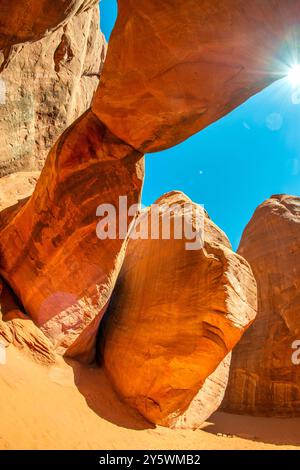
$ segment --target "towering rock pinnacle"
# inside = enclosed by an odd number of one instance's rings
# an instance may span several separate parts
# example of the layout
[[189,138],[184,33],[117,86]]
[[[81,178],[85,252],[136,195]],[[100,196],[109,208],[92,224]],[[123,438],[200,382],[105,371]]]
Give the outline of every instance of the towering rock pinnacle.
[[300,197],[284,195],[276,195],[267,200],[257,208],[243,235],[238,252],[250,263],[257,282],[258,290],[258,314],[253,326],[251,326],[233,352],[233,356],[229,384],[223,407],[231,412],[268,415],[291,416],[300,416],[300,366],[293,362],[293,355],[295,351],[292,347],[295,341],[300,339]]

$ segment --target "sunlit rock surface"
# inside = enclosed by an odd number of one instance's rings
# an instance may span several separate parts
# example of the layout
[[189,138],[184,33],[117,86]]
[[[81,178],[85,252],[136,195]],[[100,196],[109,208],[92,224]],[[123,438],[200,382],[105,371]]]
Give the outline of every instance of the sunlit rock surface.
[[1,21],[0,26],[0,49],[7,53],[7,49],[16,44],[35,41],[45,36],[67,22],[73,16],[90,7],[98,3],[98,0],[16,0],[12,1],[4,0],[0,0]]
[[[24,315],[16,301],[9,287],[0,279],[0,342],[2,348],[6,348],[12,345],[35,360],[45,365],[51,364],[55,362],[56,358],[52,343],[47,338],[28,316]],[[4,360],[1,362],[5,364],[6,354],[4,354]]]
[[[106,44],[100,29],[99,7],[97,5],[83,11],[75,16],[64,26],[59,27],[55,32],[38,41],[17,46],[10,50],[0,69],[0,176],[22,170],[34,170],[41,169],[49,150],[64,130],[89,107],[98,82],[106,51]],[[10,2],[11,8],[16,4],[24,2]],[[1,8],[1,26],[3,19],[3,10]],[[50,2],[57,7],[58,2]],[[37,5],[44,2],[35,2]]]
[[174,0],[165,2],[160,0],[118,0],[119,14],[116,25],[111,37],[101,85],[94,100],[93,110],[106,125],[120,138],[143,152],[150,152],[173,146],[226,114],[273,81],[287,74],[287,65],[295,50],[300,19],[300,2],[296,0],[252,0],[247,3],[243,0]]
[[[110,379],[121,397],[151,422],[171,426],[197,427],[217,408],[222,400],[227,380],[230,357],[223,362],[256,315],[256,284],[248,263],[241,257],[233,252],[226,236],[209,218],[201,208],[205,232],[199,226],[205,245],[195,250],[186,250],[187,238],[176,239],[172,229],[170,239],[129,239],[126,255],[104,323],[99,352]],[[166,194],[158,200],[159,206],[178,204],[178,208],[171,218],[173,224],[183,219],[184,204],[188,203],[190,207],[196,207],[186,196],[178,192]],[[135,231],[140,232],[143,222],[147,220],[149,233],[162,225],[163,213],[151,224],[153,209],[148,209],[136,223]]]
[[[79,356],[89,361],[98,325],[112,291],[116,277],[121,266],[125,247],[124,240],[118,238],[99,240],[96,233],[98,218],[95,214],[100,203],[111,204],[117,208],[117,220],[119,224],[119,195],[128,195],[128,206],[139,201],[143,175],[143,160],[141,154],[112,135],[92,112],[88,111],[65,132],[51,151],[33,195],[30,199],[0,213],[0,271],[19,298],[28,314],[52,341],[59,352]],[[130,218],[122,211],[121,220],[125,223],[130,223]]]
[[223,407],[232,412],[255,414],[289,416],[300,416],[300,366],[292,362],[293,351],[292,346],[295,341],[300,339],[300,197],[285,195],[276,195],[267,200],[257,208],[243,235],[238,252],[250,263],[257,281],[258,291],[258,314],[255,321],[234,350],[229,383]]
[[[142,153],[169,147],[183,140],[227,113],[249,97],[286,72],[277,69],[283,44],[300,19],[300,5],[299,1],[253,0],[247,5],[241,0],[216,1],[176,0],[170,2],[135,0],[120,0],[118,21],[112,36],[100,84],[93,100],[92,108],[65,131],[51,151],[34,193],[30,200],[2,213],[0,219],[0,272],[22,302],[26,311],[52,340],[58,351],[79,357],[90,358],[99,322],[105,310],[121,266],[125,249],[124,241],[119,239],[99,241],[96,235],[96,209],[100,203],[111,203],[117,207],[119,195],[128,195],[128,205],[139,201],[142,182]],[[29,32],[34,22],[34,40],[57,28],[81,7],[80,17],[93,2],[73,2],[68,10],[68,2],[59,2],[47,8],[47,2],[39,3],[41,10],[29,9],[36,4],[31,1],[28,8],[28,18],[23,20]],[[70,49],[64,37],[54,55],[54,67],[58,74],[69,67]],[[54,118],[53,127],[60,126],[60,118]],[[52,23],[45,25],[45,11]],[[239,265],[235,254],[229,258]],[[84,95],[82,88],[78,85],[78,93]],[[102,60],[102,48],[97,59]],[[38,147],[42,150],[44,144],[38,143]],[[28,130],[28,141],[32,133]]]
[[23,200],[31,195],[36,185],[36,184],[41,172],[35,171],[28,172],[19,172],[8,175],[0,178],[0,211],[4,210],[4,209],[14,205]]

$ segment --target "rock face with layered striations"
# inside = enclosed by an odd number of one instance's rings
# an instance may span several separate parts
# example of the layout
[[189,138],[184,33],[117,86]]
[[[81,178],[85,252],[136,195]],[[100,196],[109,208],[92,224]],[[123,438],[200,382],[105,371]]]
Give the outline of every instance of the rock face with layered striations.
[[273,81],[287,74],[286,57],[293,57],[294,48],[297,38],[300,15],[300,2],[296,0],[252,0],[246,4],[244,0],[174,0],[165,2],[160,0],[118,0],[119,16],[111,38],[101,86],[93,103],[93,110],[106,125],[120,138],[145,153],[160,150],[175,145],[223,116]]
[[[197,427],[217,408],[222,400],[226,384],[230,359],[228,355],[256,315],[256,284],[248,263],[233,252],[226,236],[209,218],[202,209],[194,204],[182,193],[174,192],[163,197],[157,202],[160,209],[166,207],[166,212],[160,212],[156,218],[151,208],[136,221],[134,233],[162,233],[163,222],[170,208],[178,207],[171,215],[170,239],[134,239],[131,231],[125,258],[103,326],[103,338],[99,348],[107,372],[120,396],[151,422],[169,426]],[[202,241],[195,250],[187,249],[188,238],[179,236],[172,228],[181,224],[188,213],[192,215],[192,226],[196,231],[196,207],[200,211],[198,215],[200,222],[198,232]]]
[[119,195],[128,197],[128,206],[139,202],[143,176],[143,160],[141,154],[111,134],[92,112],[88,111],[65,132],[51,151],[33,194],[31,198],[3,211],[0,216],[0,271],[24,306],[25,310],[53,342],[58,351],[90,359],[99,321],[109,298],[122,262],[126,242],[118,237],[99,240],[96,231],[99,220],[96,214],[98,206],[104,203],[113,205],[116,209],[117,223],[129,224],[131,219],[126,212],[119,213]]
[[[105,240],[100,242],[96,237],[96,207],[102,203],[117,205],[118,197],[127,195],[129,205],[138,202],[142,183],[141,161],[143,151],[149,152],[172,146],[224,115],[249,97],[280,76],[281,70],[275,60],[286,35],[290,35],[300,19],[300,3],[296,0],[289,0],[283,4],[281,0],[253,0],[246,6],[243,0],[216,1],[180,0],[165,2],[158,0],[119,0],[119,15],[112,37],[99,87],[88,112],[68,128],[52,149],[34,193],[30,200],[2,213],[0,223],[0,272],[21,300],[27,312],[52,339],[61,352],[85,355],[90,349],[87,343],[94,341],[98,323],[110,297],[122,260],[125,248],[123,240]],[[67,39],[64,35],[54,55],[56,73],[68,68],[72,55]],[[55,18],[56,27],[67,18],[65,7],[70,3],[66,0],[56,3],[48,13],[60,10],[60,19]],[[45,23],[46,9],[42,8],[33,23],[39,25]],[[89,6],[91,2],[81,2],[71,2],[73,14],[79,5]],[[34,34],[35,40],[44,31],[54,26],[45,25]],[[32,15],[23,22],[30,32],[32,28]],[[53,125],[59,125],[60,119],[55,115]],[[224,357],[215,359],[217,366]],[[40,4],[46,6],[49,2],[45,1]]]
[[75,15],[96,4],[99,0],[56,0],[55,2],[52,0],[16,0],[12,2],[5,0],[0,0],[1,21],[0,28],[0,49],[3,50],[17,44],[35,41],[47,35],[64,24]]
[[55,32],[38,41],[17,46],[11,49],[9,55],[3,63],[0,74],[0,176],[22,170],[40,170],[51,147],[63,131],[79,116],[89,107],[94,93],[97,87],[105,55],[106,45],[105,40],[100,30],[99,6],[94,6],[78,13],[64,26],[59,27]]
[[2,346],[6,348],[12,345],[29,355],[35,360],[45,365],[53,364],[57,358],[54,351],[53,345],[40,329],[35,325],[31,319],[22,312],[13,294],[8,286],[0,279],[0,342]]
[[229,384],[223,407],[227,410],[240,413],[287,416],[300,416],[300,366],[292,363],[293,351],[292,346],[295,341],[300,339],[300,198],[293,196],[275,195],[258,207],[244,232],[238,252],[250,263],[257,281],[258,289],[258,315],[253,325],[247,332],[234,350]]

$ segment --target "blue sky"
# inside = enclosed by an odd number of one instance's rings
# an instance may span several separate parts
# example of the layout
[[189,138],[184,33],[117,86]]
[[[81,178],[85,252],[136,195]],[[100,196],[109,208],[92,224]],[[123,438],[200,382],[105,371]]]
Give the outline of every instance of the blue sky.
[[[236,250],[242,233],[257,206],[272,194],[285,193],[300,196],[300,91],[292,87],[288,79],[282,79],[252,98],[228,115],[179,145],[167,151],[146,155],[146,173],[143,194],[143,204],[149,205],[165,192],[176,189],[184,192],[194,201],[204,205],[210,216],[217,225],[225,231]],[[113,27],[117,12],[116,0],[101,0],[101,27],[107,39]]]

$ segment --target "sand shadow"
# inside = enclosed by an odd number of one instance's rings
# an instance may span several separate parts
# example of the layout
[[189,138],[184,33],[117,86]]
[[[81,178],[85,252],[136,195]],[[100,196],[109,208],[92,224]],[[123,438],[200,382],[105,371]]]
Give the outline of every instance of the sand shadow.
[[100,417],[120,427],[136,430],[152,429],[156,427],[148,422],[140,415],[120,400],[111,385],[103,369],[96,365],[83,365],[76,361],[68,359],[64,359],[67,364],[73,369],[74,377],[74,382],[78,390],[84,398],[89,408]]
[[283,445],[300,446],[300,418],[255,417],[243,415],[238,415],[221,412],[215,412],[208,421],[202,428],[206,432],[216,435],[236,436],[245,439],[278,445]]

